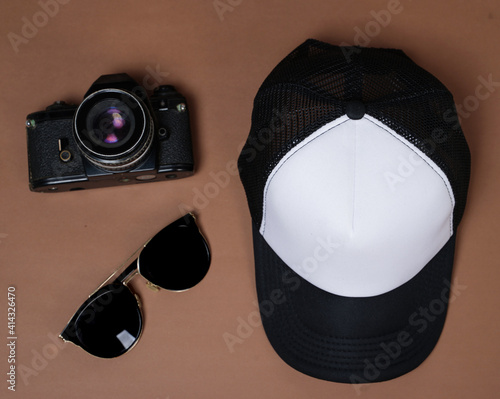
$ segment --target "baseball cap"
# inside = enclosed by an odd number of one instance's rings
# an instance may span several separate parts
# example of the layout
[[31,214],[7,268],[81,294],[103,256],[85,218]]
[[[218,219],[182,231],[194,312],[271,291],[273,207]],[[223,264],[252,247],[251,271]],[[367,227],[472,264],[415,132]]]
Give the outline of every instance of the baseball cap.
[[450,294],[457,227],[463,217],[470,174],[470,153],[459,123],[452,95],[438,79],[417,65],[402,50],[335,46],[315,40],[307,40],[282,60],[266,78],[255,97],[250,134],[239,156],[240,177],[246,193],[252,222],[257,291],[262,322],[271,346],[285,362],[302,373],[325,380],[348,383],[378,382],[398,377],[414,369],[426,359],[436,345],[444,325]]

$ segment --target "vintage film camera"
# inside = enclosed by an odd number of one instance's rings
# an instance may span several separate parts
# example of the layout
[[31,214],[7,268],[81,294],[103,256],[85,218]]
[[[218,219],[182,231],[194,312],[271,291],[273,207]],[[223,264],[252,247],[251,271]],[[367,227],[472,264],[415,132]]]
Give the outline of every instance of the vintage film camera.
[[193,175],[193,160],[189,116],[186,99],[172,86],[158,86],[149,98],[145,89],[126,74],[102,75],[89,89],[80,105],[70,105],[63,102],[57,102],[42,111],[29,114],[26,120],[30,190],[39,192],[60,192],[181,178]]

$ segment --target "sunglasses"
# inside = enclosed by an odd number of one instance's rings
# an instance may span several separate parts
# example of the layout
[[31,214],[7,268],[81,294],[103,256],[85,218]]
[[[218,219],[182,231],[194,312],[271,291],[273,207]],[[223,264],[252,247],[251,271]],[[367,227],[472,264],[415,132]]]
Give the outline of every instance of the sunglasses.
[[[161,288],[173,291],[184,291],[198,284],[208,272],[211,258],[208,244],[197,227],[194,215],[190,213],[172,223],[163,229],[137,251],[88,298],[73,316],[60,335],[64,341],[73,343],[95,356],[103,358],[111,358],[119,356],[131,350],[139,340],[143,329],[143,317],[138,296],[131,291],[127,284],[135,275],[140,274],[147,280],[147,284],[156,291]],[[120,272],[130,259],[134,259],[121,273]]]

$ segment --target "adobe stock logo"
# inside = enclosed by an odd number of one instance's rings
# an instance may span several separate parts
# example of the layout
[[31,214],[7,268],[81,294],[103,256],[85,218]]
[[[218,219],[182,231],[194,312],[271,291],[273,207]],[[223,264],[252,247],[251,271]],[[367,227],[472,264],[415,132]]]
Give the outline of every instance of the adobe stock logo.
[[346,42],[341,43],[343,53],[347,62],[351,62],[351,58],[355,53],[359,53],[362,49],[350,46],[369,47],[371,41],[381,33],[384,27],[385,28],[391,23],[393,16],[400,14],[405,9],[399,0],[389,0],[386,6],[386,8],[378,11],[372,10],[370,14],[371,19],[365,24],[363,28],[356,26],[354,29],[353,45]]
[[262,319],[272,317],[275,312],[286,303],[288,299],[286,291],[293,292],[299,288],[301,281],[289,271],[282,274],[282,282],[285,290],[280,287],[269,291],[268,297],[257,302],[255,300],[253,303],[256,308],[248,313],[246,317],[238,316],[236,319],[237,324],[234,333],[227,331],[222,334],[223,339],[229,352],[233,354],[236,350],[235,347],[244,343],[253,333],[256,329],[262,327]]
[[29,385],[31,377],[37,377],[42,371],[46,369],[49,364],[49,362],[57,357],[61,350],[65,348],[67,344],[54,334],[48,332],[47,337],[51,342],[47,343],[39,350],[33,349],[31,350],[32,358],[28,365],[21,363],[18,367],[19,375],[25,386]]
[[408,353],[408,349],[413,345],[418,345],[418,336],[425,333],[434,323],[442,321],[442,316],[446,314],[447,305],[455,301],[469,286],[460,284],[456,278],[452,282],[447,279],[443,280],[442,289],[438,296],[429,301],[425,306],[421,306],[408,316],[408,328],[413,329],[413,335],[405,330],[400,331],[392,341],[382,342],[379,346],[379,350],[373,357],[364,359],[362,372],[350,374],[350,381],[357,395],[361,395],[363,389],[367,389],[370,385],[359,385],[373,382],[377,380],[382,372],[397,362]]
[[214,9],[218,16],[220,21],[223,22],[225,18],[224,15],[228,12],[233,12],[235,8],[239,6],[244,1],[242,0],[214,0],[213,5]]
[[8,32],[7,37],[15,53],[19,53],[19,48],[22,44],[26,44],[38,34],[39,30],[47,25],[50,19],[55,17],[60,12],[60,5],[67,5],[71,0],[41,0],[37,2],[41,9],[35,12],[29,20],[26,16],[21,17],[22,24],[20,34],[13,32]]
[[416,153],[412,152],[407,159],[401,155],[397,158],[399,162],[396,169],[393,171],[388,171],[390,170],[384,172],[384,177],[392,193],[396,192],[399,185],[404,183],[414,174],[416,170],[420,165],[424,164],[424,160]]
[[456,104],[456,112],[452,107],[443,113],[443,118],[445,122],[454,124],[453,129],[460,129],[460,122],[459,118],[468,118],[476,111],[480,108],[480,103],[490,98],[493,93],[500,87],[500,81],[494,80],[493,74],[490,72],[486,78],[481,75],[477,76],[478,83],[475,88],[474,92],[465,97],[462,103]]

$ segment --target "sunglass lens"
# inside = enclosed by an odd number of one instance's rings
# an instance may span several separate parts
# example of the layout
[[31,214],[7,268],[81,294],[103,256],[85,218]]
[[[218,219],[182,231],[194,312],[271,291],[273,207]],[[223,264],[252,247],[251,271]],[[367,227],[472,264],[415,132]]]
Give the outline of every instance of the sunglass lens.
[[142,315],[136,297],[124,284],[110,284],[100,289],[85,302],[70,322],[61,335],[65,339],[75,343],[94,356],[105,358],[111,358],[119,356],[128,351],[140,337],[142,326]]
[[192,215],[188,214],[163,229],[148,243],[141,253],[138,260],[139,272],[152,283],[162,288],[177,291],[188,289],[199,283],[208,272],[210,264],[210,254],[208,245],[198,228]]

